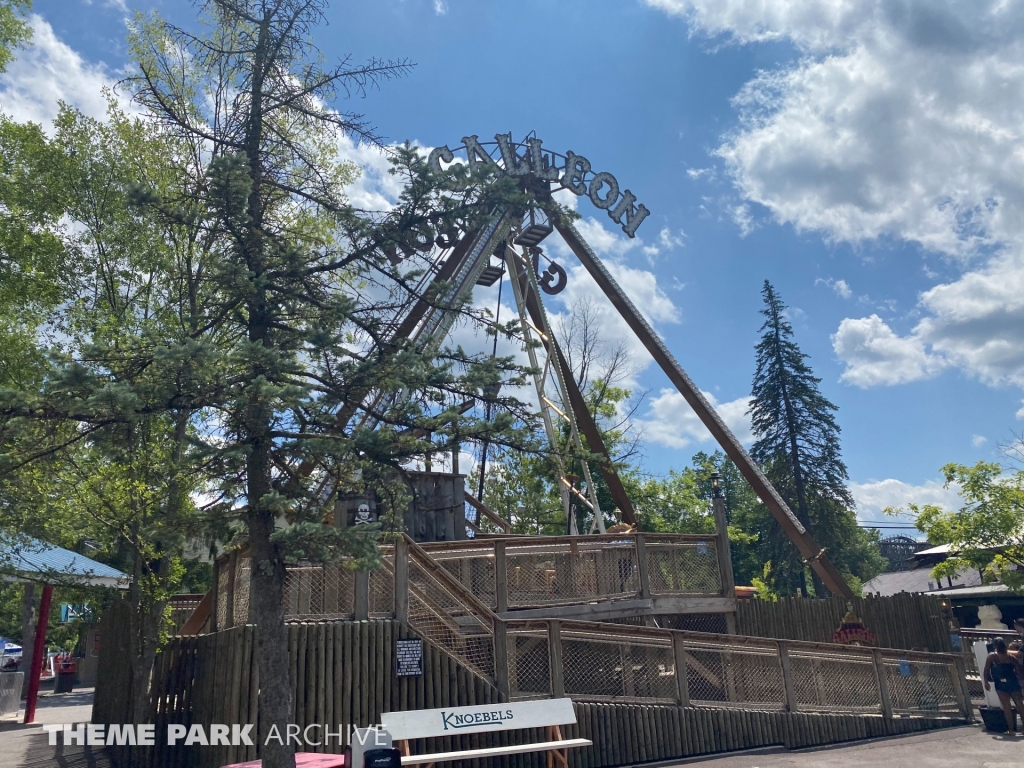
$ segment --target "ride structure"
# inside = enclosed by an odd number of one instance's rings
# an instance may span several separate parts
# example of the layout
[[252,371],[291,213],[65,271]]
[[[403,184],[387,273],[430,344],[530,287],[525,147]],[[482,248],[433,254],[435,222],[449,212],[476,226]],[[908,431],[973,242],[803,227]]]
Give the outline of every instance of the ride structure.
[[[474,289],[507,279],[521,324],[568,528],[565,536],[512,536],[509,524],[466,488],[454,455],[450,472],[407,472],[414,502],[404,516],[406,531],[381,548],[383,568],[357,572],[343,564],[301,563],[287,567],[284,614],[289,636],[281,661],[289,665],[297,726],[344,722],[364,727],[380,722],[382,713],[571,697],[578,721],[566,735],[593,743],[569,756],[573,765],[615,766],[778,744],[799,747],[957,725],[973,718],[962,660],[952,654],[898,650],[737,634],[735,594],[723,498],[715,482],[711,506],[717,532],[703,536],[636,531],[636,515],[549,321],[543,299],[566,288],[568,272],[543,252],[548,237],[560,236],[732,460],[831,591],[848,598],[852,591],[556,202],[558,194],[585,195],[632,238],[648,211],[609,173],[592,173],[590,161],[580,155],[551,153],[535,136],[518,143],[500,133],[491,144],[470,136],[458,148],[440,147],[428,159],[437,172],[459,173],[459,163],[517,177],[533,197],[526,211],[496,210],[472,232],[416,234],[406,258],[421,258],[426,267],[413,299],[391,322],[390,344],[408,341],[422,349],[442,344]],[[257,721],[259,673],[249,612],[250,558],[243,548],[216,560],[213,587],[156,663],[153,722],[212,723]],[[124,722],[126,679],[120,650],[107,645],[93,722]],[[372,422],[384,393],[365,391],[338,410],[339,429]],[[335,525],[358,525],[375,520],[375,498],[338,497],[332,512]],[[209,768],[259,756],[256,745],[202,748],[194,762]],[[509,745],[501,734],[449,737],[453,750]],[[103,637],[125,637],[125,608],[115,605],[105,620]],[[596,469],[605,480],[618,513],[600,508],[591,473]],[[576,502],[593,511],[588,534],[573,529]],[[160,765],[185,766],[185,753],[162,753]],[[581,458],[583,487],[567,471],[572,456]],[[606,517],[628,525],[606,530]]]
[[[650,212],[628,188],[620,192],[618,179],[608,172],[594,172],[588,159],[571,151],[561,155],[544,147],[541,140],[531,135],[522,142],[514,142],[509,134],[497,134],[493,142],[480,142],[476,136],[463,137],[460,147],[439,146],[430,153],[428,163],[438,174],[484,169],[496,175],[515,177],[534,200],[527,211],[495,210],[486,222],[470,232],[448,233],[427,241],[420,232],[414,241],[431,243],[422,255],[428,265],[418,298],[394,325],[394,340],[407,338],[420,348],[438,347],[454,324],[459,309],[478,285],[490,285],[507,274],[519,316],[530,362],[535,371],[534,382],[544,428],[558,472],[561,500],[567,519],[567,534],[577,534],[575,517],[569,514],[572,503],[579,501],[590,509],[594,518],[590,533],[605,532],[604,511],[600,509],[588,461],[581,461],[585,494],[566,473],[564,453],[557,446],[555,425],[562,421],[568,423],[571,445],[577,452],[600,456],[598,466],[623,522],[635,526],[636,515],[595,422],[576,383],[563,350],[559,348],[544,305],[544,295],[556,295],[567,286],[568,272],[545,254],[541,244],[553,234],[561,238],[738,469],[831,592],[850,598],[852,591],[803,523],[798,519],[581,234],[556,203],[558,194],[585,196],[632,238]],[[339,422],[344,426],[357,413],[357,405],[343,407]],[[478,500],[468,493],[467,500],[479,510]]]

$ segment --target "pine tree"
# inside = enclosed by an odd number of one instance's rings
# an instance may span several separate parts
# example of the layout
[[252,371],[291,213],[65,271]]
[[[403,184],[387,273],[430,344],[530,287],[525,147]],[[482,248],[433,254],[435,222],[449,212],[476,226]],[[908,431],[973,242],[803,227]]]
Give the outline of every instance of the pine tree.
[[[165,22],[140,22],[130,39],[139,70],[129,81],[135,97],[163,130],[200,147],[206,171],[180,201],[154,197],[149,203],[165,212],[198,210],[219,257],[208,269],[200,321],[226,339],[192,375],[191,399],[216,416],[205,444],[226,514],[241,518],[251,557],[250,616],[256,625],[254,656],[258,660],[261,758],[265,768],[292,768],[293,746],[268,738],[272,727],[283,733],[293,709],[290,676],[279,655],[288,642],[283,610],[286,564],[300,560],[323,561],[349,555],[368,567],[378,563],[377,529],[341,530],[325,520],[321,489],[377,493],[391,524],[409,500],[400,476],[405,463],[479,439],[502,445],[523,440],[532,422],[525,405],[510,397],[485,394],[525,384],[522,370],[509,358],[485,359],[457,350],[422,348],[393,337],[395,310],[416,298],[417,272],[398,252],[431,250],[434,232],[472,232],[498,206],[523,206],[524,199],[511,179],[483,184],[485,171],[460,180],[454,172],[437,176],[408,145],[394,153],[395,171],[405,183],[398,205],[385,215],[354,210],[344,193],[356,170],[338,156],[339,137],[345,135],[380,145],[381,140],[361,116],[334,110],[338,95],[359,94],[410,69],[405,60],[329,67],[309,38],[323,19],[326,0],[211,0],[199,3],[208,32],[201,37]],[[493,406],[489,422],[464,411],[463,404],[484,400]]]
[[[848,473],[840,453],[840,429],[835,418],[837,407],[819,392],[820,378],[814,376],[805,356],[793,339],[793,329],[786,316],[787,307],[767,279],[761,292],[764,300],[762,336],[756,347],[757,365],[752,387],[751,416],[755,441],[751,453],[801,522],[824,547],[840,569],[862,578],[876,567],[868,535],[857,527],[851,494],[847,487]],[[806,569],[796,550],[780,532],[773,528],[763,554],[772,562],[772,580],[776,587],[790,592],[799,587],[806,593]],[[815,578],[815,594],[822,595],[824,586]]]

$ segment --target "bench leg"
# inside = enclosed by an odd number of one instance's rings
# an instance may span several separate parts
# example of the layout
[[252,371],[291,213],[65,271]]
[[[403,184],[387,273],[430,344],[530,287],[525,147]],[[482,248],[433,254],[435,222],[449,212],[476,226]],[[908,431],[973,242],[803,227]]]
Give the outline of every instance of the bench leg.
[[[568,757],[568,749],[563,749],[559,750],[548,750],[546,762],[548,768],[557,768],[556,761],[561,764],[561,768],[568,768],[567,755]],[[547,726],[546,731],[548,741],[561,741],[563,738],[561,733],[560,726]]]
[[[402,756],[411,756],[411,750],[409,740],[397,740],[395,743],[395,748],[399,750]],[[423,768],[434,768],[435,763],[431,762],[424,765]]]

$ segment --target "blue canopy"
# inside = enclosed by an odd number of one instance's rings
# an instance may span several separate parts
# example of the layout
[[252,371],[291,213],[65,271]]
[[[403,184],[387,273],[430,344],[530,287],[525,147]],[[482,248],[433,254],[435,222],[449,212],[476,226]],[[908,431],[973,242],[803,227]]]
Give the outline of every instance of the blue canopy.
[[126,589],[131,579],[123,572],[72,551],[28,537],[22,537],[16,540],[0,538],[0,569],[14,572],[15,577],[55,584],[91,586],[108,586]]

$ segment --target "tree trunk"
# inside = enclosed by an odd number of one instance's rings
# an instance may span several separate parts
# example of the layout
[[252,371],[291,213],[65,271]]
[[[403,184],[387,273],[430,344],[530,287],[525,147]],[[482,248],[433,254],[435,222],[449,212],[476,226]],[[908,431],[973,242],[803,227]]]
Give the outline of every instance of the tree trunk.
[[25,582],[21,606],[22,620],[22,655],[18,667],[19,671],[24,672],[23,685],[21,695],[26,697],[30,678],[30,671],[33,667],[33,651],[36,628],[36,609],[35,584],[31,582]]
[[[245,406],[244,441],[250,451],[246,464],[248,513],[247,520],[251,561],[250,576],[250,613],[256,625],[256,649],[261,686],[258,695],[260,748],[263,768],[295,768],[294,745],[280,739],[268,739],[272,727],[283,735],[293,713],[291,684],[288,665],[282,662],[282,654],[287,653],[288,639],[284,618],[285,565],[280,553],[271,540],[275,525],[275,510],[267,507],[266,499],[273,489],[272,439],[273,407],[256,382],[268,374],[262,359],[252,361],[249,400]],[[250,218],[242,244],[246,266],[258,282],[266,268],[266,244],[263,230],[264,208],[262,197],[263,164],[262,149],[264,107],[263,100],[263,81],[272,43],[269,17],[260,22],[254,57],[245,148],[251,183],[247,206]],[[249,343],[266,347],[268,356],[274,344],[271,335],[272,320],[265,287],[256,289],[247,302]]]
[[[140,585],[143,577],[141,557],[137,552],[132,583],[129,589],[130,623],[129,643],[130,659],[126,662],[131,664],[130,681],[131,722],[138,724],[151,722],[152,676],[164,614],[167,602],[160,600],[147,605]],[[161,578],[165,576],[169,564],[165,559],[158,566]]]
[[[260,676],[259,697],[259,727],[260,753],[264,768],[294,768],[294,745],[268,738],[274,725],[282,735],[292,715],[292,694],[287,660],[288,636],[284,620],[284,594],[285,566],[270,538],[274,528],[274,517],[269,510],[251,510],[247,518],[251,561],[250,578],[250,613],[256,625],[256,650]],[[248,486],[251,500],[259,500],[271,487],[262,477],[251,474]],[[254,451],[249,463],[252,473],[252,465],[258,451]]]

